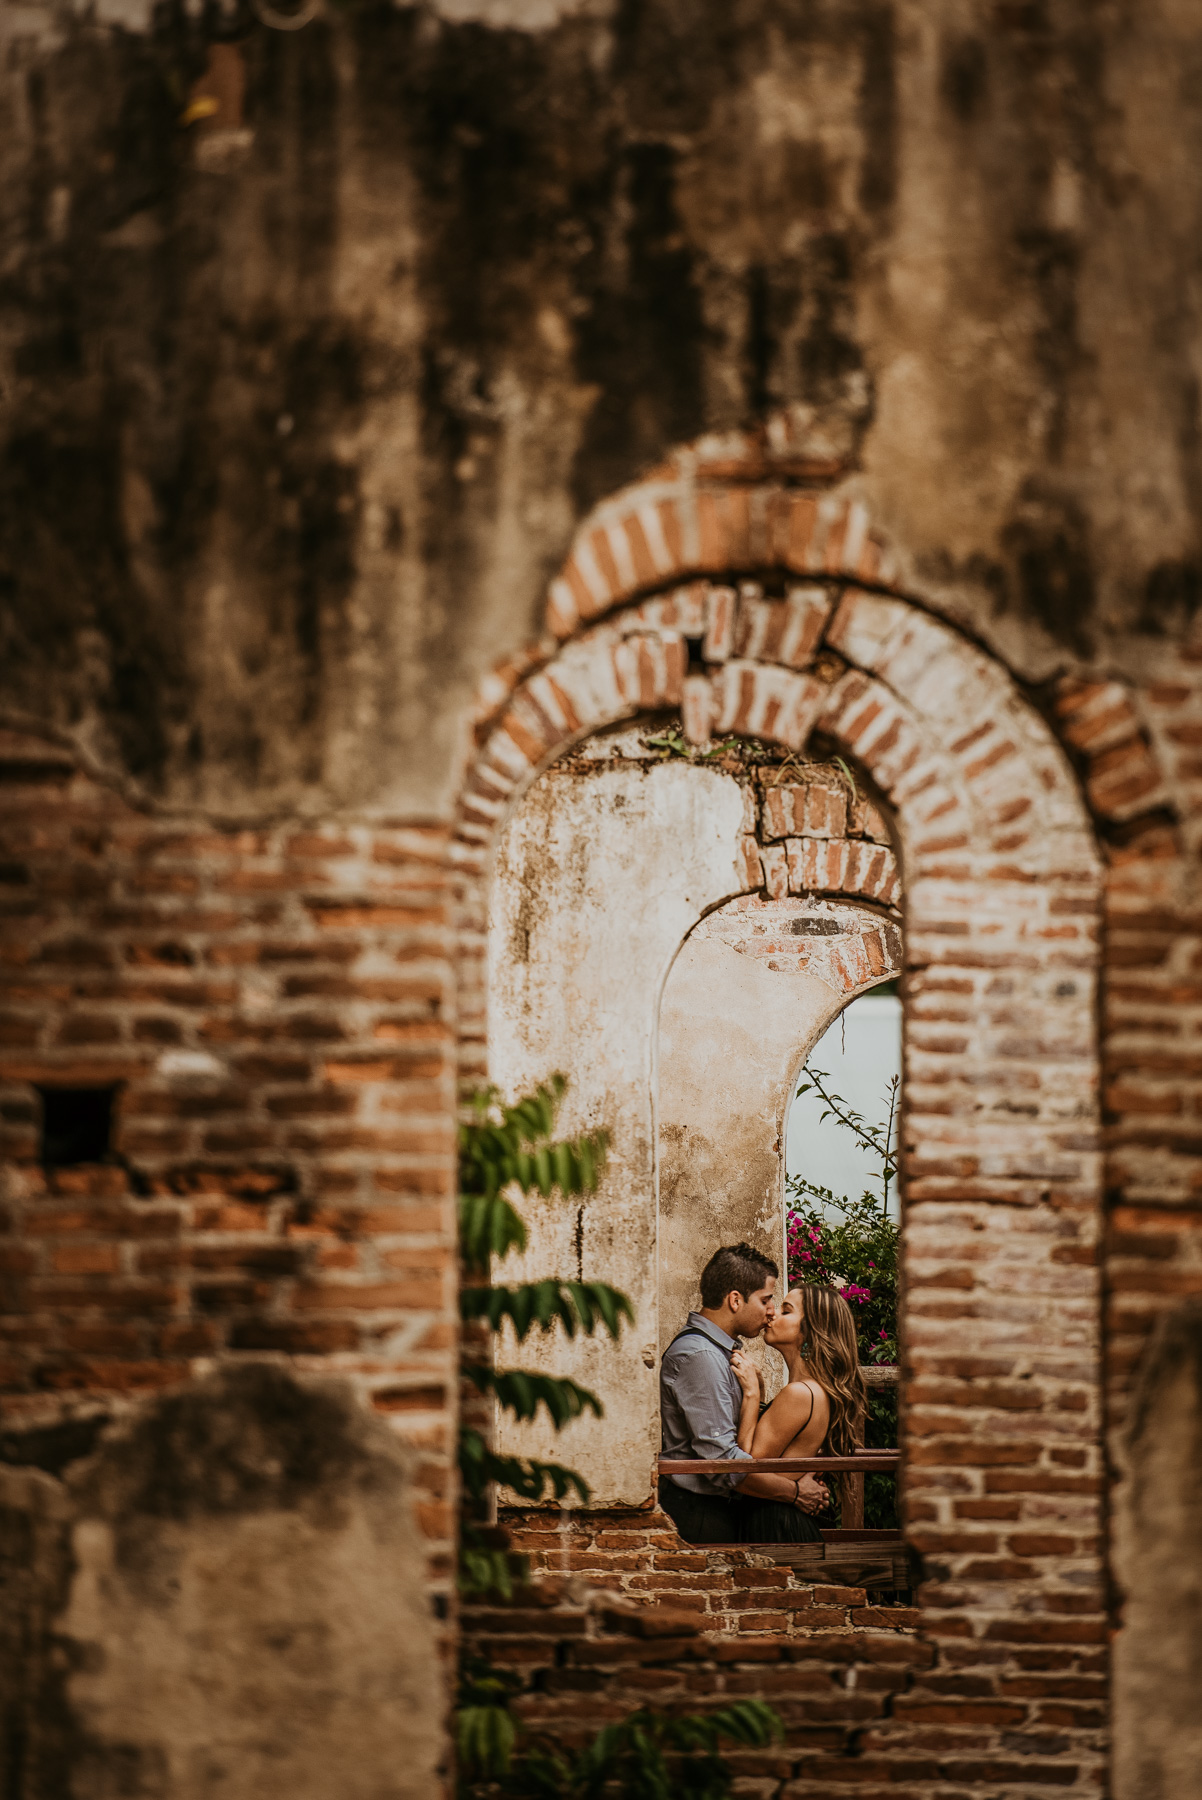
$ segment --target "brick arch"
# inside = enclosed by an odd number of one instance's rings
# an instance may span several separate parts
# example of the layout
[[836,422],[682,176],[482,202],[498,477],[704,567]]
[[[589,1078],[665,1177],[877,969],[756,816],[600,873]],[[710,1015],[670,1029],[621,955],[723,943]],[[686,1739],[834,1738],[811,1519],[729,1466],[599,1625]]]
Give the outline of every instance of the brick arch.
[[[814,974],[830,988],[841,1005],[902,974],[902,945],[900,924],[874,910],[856,904],[853,896],[769,898],[756,892],[734,897],[709,913],[693,928],[690,937],[715,940],[777,972]],[[837,929],[821,935],[797,934],[797,920],[828,919]]]
[[889,587],[898,576],[899,557],[855,493],[829,485],[843,470],[837,462],[817,462],[798,447],[787,415],[779,415],[759,429],[712,435],[676,452],[664,465],[605,501],[580,525],[561,573],[551,584],[546,612],[547,630],[560,641],[642,593],[694,576],[773,567],[798,576],[831,576]]
[[[787,582],[859,584],[879,592],[913,595],[920,590],[906,556],[870,512],[844,462],[814,453],[807,444],[807,417],[784,408],[752,428],[712,434],[676,450],[665,463],[600,503],[578,526],[566,562],[548,588],[543,637],[494,670],[482,681],[476,719],[478,741],[520,684],[584,628],[651,595],[652,612],[676,605],[669,591],[682,582],[702,592],[709,577],[727,583],[733,574],[770,571]],[[1104,831],[1120,828],[1127,838],[1155,831],[1161,856],[1176,846],[1165,772],[1128,681],[1111,674],[1100,679],[1065,676],[1052,683],[1044,698],[1049,720],[1080,775],[1091,813]],[[761,608],[757,619],[744,611],[738,654],[802,667],[807,647],[796,635],[797,600]]]
[[[480,924],[488,850],[498,822],[535,773],[575,740],[648,711],[679,707],[694,741],[723,732],[757,736],[799,751],[816,731],[865,769],[894,811],[905,883],[906,1083],[903,1154],[906,1230],[905,1510],[909,1540],[927,1560],[922,1631],[937,1651],[937,1669],[971,1669],[980,1757],[1003,1756],[1002,1732],[1038,1722],[1022,1698],[1024,1644],[1059,1644],[1071,1665],[1106,1631],[1096,1495],[1101,1479],[1098,1252],[1101,1182],[1094,1002],[1102,873],[1090,818],[1061,745],[996,661],[906,598],[869,589],[833,556],[821,579],[724,582],[699,577],[639,594],[613,586],[607,615],[531,656],[508,698],[492,710],[465,794],[454,850]],[[791,891],[789,837],[767,840],[758,818],[740,840],[737,879],[746,894]],[[1098,1746],[1086,1729],[1065,1725],[1052,1780],[1098,1781]],[[923,1714],[921,1701],[879,1731],[882,1754],[903,1753]],[[939,1675],[927,1701],[954,1725],[960,1701]],[[756,559],[727,545],[728,568]],[[858,524],[851,543],[871,541]]]

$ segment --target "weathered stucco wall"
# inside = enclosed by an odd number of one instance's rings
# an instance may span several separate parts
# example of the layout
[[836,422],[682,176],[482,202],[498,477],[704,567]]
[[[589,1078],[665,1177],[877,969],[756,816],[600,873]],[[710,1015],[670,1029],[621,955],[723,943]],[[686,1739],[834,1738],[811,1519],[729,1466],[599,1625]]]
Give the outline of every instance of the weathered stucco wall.
[[584,1472],[599,1505],[645,1502],[658,1449],[657,1388],[658,1315],[654,1123],[655,1036],[661,986],[678,947],[702,913],[740,888],[734,862],[744,814],[742,791],[733,777],[679,762],[649,767],[620,758],[584,774],[552,768],[530,789],[501,834],[496,858],[490,932],[490,1075],[507,1095],[519,1094],[559,1069],[572,1081],[560,1118],[565,1129],[604,1124],[613,1142],[599,1191],[581,1204],[552,1199],[528,1204],[529,1248],[503,1265],[528,1278],[568,1272],[610,1281],[631,1296],[638,1320],[617,1345],[598,1339],[530,1341],[523,1351],[524,1364],[567,1370],[605,1397],[606,1418],[577,1420],[558,1438],[547,1428],[502,1422],[500,1444],[564,1461]]
[[6,1601],[0,1639],[6,1795],[163,1795],[179,1800],[427,1800],[444,1769],[442,1676],[423,1585],[423,1545],[414,1528],[409,1457],[344,1383],[301,1385],[277,1370],[253,1368],[219,1376],[147,1406],[56,1479],[33,1468],[0,1469],[0,1570]]
[[[980,9],[959,0],[752,0],[332,6],[300,32],[271,31],[247,4],[221,13],[225,63],[207,75],[215,14],[111,2],[85,18],[30,4],[2,8],[0,228],[5,246],[0,454],[3,703],[63,727],[158,794],[242,814],[370,806],[427,818],[451,807],[477,678],[534,630],[541,594],[583,510],[684,440],[796,404],[815,460],[850,457],[874,513],[899,533],[928,592],[1032,679],[1092,657],[1149,674],[1198,603],[1202,481],[1198,401],[1202,117],[1195,8],[1183,0],[1099,9],[1068,0]],[[219,110],[183,123],[189,94],[218,98]]]
[[1164,1318],[1146,1361],[1126,1437],[1123,1476],[1115,1496],[1115,1574],[1123,1594],[1123,1629],[1115,1639],[1115,1800],[1195,1800],[1202,1792],[1202,1721],[1197,1700],[1202,1689],[1202,1308],[1195,1300]]

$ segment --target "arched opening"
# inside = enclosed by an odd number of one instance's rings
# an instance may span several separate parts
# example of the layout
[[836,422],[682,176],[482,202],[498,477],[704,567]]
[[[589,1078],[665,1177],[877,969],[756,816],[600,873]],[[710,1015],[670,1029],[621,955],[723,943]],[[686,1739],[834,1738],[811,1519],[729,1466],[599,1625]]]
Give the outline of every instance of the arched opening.
[[[766,451],[738,485],[705,446],[601,511],[582,532],[547,613],[552,633],[488,695],[456,851],[463,880],[465,948],[484,954],[490,845],[558,756],[596,734],[679,709],[684,740],[702,751],[731,737],[773,744],[800,756],[828,752],[862,771],[893,812],[897,845],[808,837],[795,812],[743,821],[734,850],[717,848],[736,821],[733,790],[721,831],[665,832],[647,938],[604,919],[612,957],[625,957],[644,1021],[658,1004],[662,976],[701,920],[744,895],[762,904],[837,896],[888,911],[906,882],[902,967],[905,1097],[899,1145],[904,1254],[901,1507],[908,1544],[924,1557],[922,1632],[991,1694],[1020,1679],[1032,1622],[1103,1607],[1095,1493],[1100,1468],[1097,1241],[1100,1191],[1094,1010],[1099,868],[1090,825],[1060,747],[1001,667],[920,606],[881,590],[893,576],[888,553],[848,497],[793,488]],[[605,1424],[607,1441],[621,1440],[627,1417],[641,1421],[618,1458],[632,1509],[646,1504],[654,1440],[646,1428],[660,1324],[649,1106],[617,1144],[614,1187],[562,1239],[561,1267],[579,1245],[637,1250],[638,1329],[620,1364],[581,1370],[624,1410]],[[485,981],[464,1007],[464,1067],[469,1079],[484,1063]],[[538,1034],[542,1054],[592,1041],[579,1016]],[[609,1571],[613,1585],[664,1580],[649,1539],[633,1573]],[[601,1082],[574,1101],[586,1119],[612,1100]],[[683,895],[662,876],[680,850],[689,874]],[[1036,1525],[1052,1508],[1064,1522],[1053,1543]],[[647,1023],[641,1053],[650,1076],[654,1029]],[[653,979],[639,959],[656,933]],[[1079,1486],[1063,1504],[1068,1458]],[[965,1640],[983,1647],[964,1664]]]
[[[669,973],[660,1010],[658,1085],[660,1350],[664,1350],[697,1300],[697,1277],[710,1251],[725,1243],[747,1241],[773,1257],[780,1269],[782,1295],[794,1270],[789,1251],[788,1135],[799,1068],[843,1018],[850,996],[863,993],[901,967],[900,924],[862,903],[805,895],[777,901],[744,895],[710,914],[690,933]],[[771,1395],[781,1385],[779,1363],[758,1342],[750,1346]],[[835,765],[816,763],[808,769],[839,775]]]

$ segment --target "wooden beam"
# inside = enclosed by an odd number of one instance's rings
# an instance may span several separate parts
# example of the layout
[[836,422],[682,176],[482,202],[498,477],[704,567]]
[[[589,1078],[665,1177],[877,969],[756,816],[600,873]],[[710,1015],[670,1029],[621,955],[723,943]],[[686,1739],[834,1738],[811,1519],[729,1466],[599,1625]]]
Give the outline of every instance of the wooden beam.
[[682,1459],[659,1457],[658,1466],[660,1474],[695,1474],[714,1475],[736,1473],[777,1473],[790,1475],[850,1472],[888,1472],[896,1469],[900,1462],[900,1453],[897,1449],[861,1451],[849,1456],[763,1458],[752,1461],[741,1459]]

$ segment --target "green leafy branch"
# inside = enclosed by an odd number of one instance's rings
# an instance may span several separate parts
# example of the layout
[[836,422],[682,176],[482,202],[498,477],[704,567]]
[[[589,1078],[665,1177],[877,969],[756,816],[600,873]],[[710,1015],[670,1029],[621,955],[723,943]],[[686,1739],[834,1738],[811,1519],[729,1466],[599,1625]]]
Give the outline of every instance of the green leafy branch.
[[540,1405],[544,1406],[556,1431],[562,1430],[567,1423],[590,1410],[599,1419],[605,1413],[601,1401],[591,1390],[582,1387],[570,1378],[518,1370],[497,1370],[481,1363],[463,1366],[462,1373],[482,1393],[493,1393],[499,1405],[521,1421],[533,1420]]
[[509,1768],[516,1736],[516,1726],[509,1710],[509,1702],[521,1689],[521,1678],[492,1664],[485,1658],[475,1656],[462,1659],[460,1667],[455,1723],[456,1746],[461,1774],[486,1778],[503,1774]]
[[[635,1322],[630,1299],[607,1283],[553,1279],[507,1285],[490,1281],[493,1262],[527,1247],[527,1231],[511,1194],[580,1195],[594,1191],[608,1145],[602,1130],[558,1142],[553,1137],[555,1115],[567,1083],[557,1075],[531,1095],[505,1107],[493,1089],[476,1095],[460,1131],[459,1247],[471,1280],[461,1289],[462,1320],[496,1330],[507,1322],[519,1341],[560,1324],[569,1338],[603,1329],[616,1341],[624,1321]],[[597,1800],[615,1790],[636,1800],[723,1800],[729,1793],[729,1773],[717,1749],[722,1738],[761,1749],[782,1731],[776,1714],[760,1702],[742,1701],[710,1713],[671,1717],[644,1709],[602,1730],[592,1743],[568,1758],[552,1747],[535,1747],[515,1765],[518,1728],[510,1704],[523,1687],[520,1678],[477,1657],[464,1660],[455,1723],[460,1770],[465,1782],[488,1782],[523,1800]],[[493,1485],[504,1486],[528,1502],[589,1498],[589,1487],[578,1471],[542,1459],[497,1454],[481,1432],[465,1426],[459,1433],[459,1468],[465,1497],[477,1510]],[[464,1377],[518,1420],[532,1419],[544,1408],[556,1430],[587,1412],[602,1417],[600,1398],[570,1378],[474,1363],[463,1368]],[[506,1546],[504,1533],[469,1517],[463,1521],[459,1569],[463,1593],[511,1598],[527,1567]]]
[[764,1749],[785,1736],[776,1711],[761,1701],[744,1699],[708,1713],[669,1714],[646,1708],[600,1730],[591,1742],[570,1757],[550,1748],[536,1748],[514,1765],[512,1738],[506,1746],[503,1734],[474,1723],[471,1734],[460,1733],[460,1760],[476,1777],[497,1780],[505,1793],[522,1796],[524,1800],[598,1800],[617,1792],[626,1800],[722,1800],[729,1794],[730,1770],[718,1751],[723,1738],[752,1749]]
[[[556,1112],[567,1086],[566,1078],[558,1074],[509,1107],[501,1104],[495,1087],[479,1091],[470,1102],[470,1117],[461,1124],[459,1134],[460,1191],[462,1195],[492,1198],[513,1182],[526,1194],[536,1190],[546,1199],[557,1186],[567,1195],[594,1192],[609,1142],[606,1131],[587,1132],[572,1140],[552,1141]],[[524,1245],[524,1226],[510,1207],[510,1216]]]
[[507,1320],[520,1343],[535,1325],[546,1331],[558,1320],[570,1339],[574,1337],[579,1326],[585,1335],[591,1335],[601,1321],[613,1339],[618,1339],[622,1317],[634,1323],[633,1309],[627,1297],[606,1283],[545,1280],[513,1286],[465,1286],[460,1293],[460,1315],[465,1321],[486,1320],[494,1332]]
[[[486,1323],[493,1332],[508,1321],[520,1343],[535,1327],[547,1332],[558,1322],[569,1337],[603,1328],[616,1340],[624,1320],[633,1321],[633,1309],[627,1297],[607,1283],[550,1279],[506,1285],[490,1281],[493,1263],[527,1247],[527,1230],[515,1203],[515,1194],[582,1196],[595,1190],[607,1149],[607,1133],[598,1130],[563,1139],[554,1138],[556,1115],[567,1085],[563,1075],[556,1075],[511,1105],[503,1103],[494,1087],[472,1096],[459,1133],[459,1233],[461,1257],[470,1279],[461,1291],[460,1312],[465,1322]],[[459,1465],[465,1496],[478,1506],[495,1484],[506,1487],[528,1502],[590,1497],[587,1483],[575,1470],[539,1458],[498,1455],[481,1432],[465,1426],[459,1433]],[[479,1360],[464,1366],[462,1375],[516,1419],[531,1420],[543,1409],[556,1430],[587,1412],[602,1417],[601,1399],[569,1378],[519,1370],[501,1370]],[[514,1570],[522,1560],[485,1542],[480,1526],[466,1520],[459,1576],[464,1593],[511,1592]]]
[[[884,1125],[870,1123],[829,1086],[833,1079],[829,1073],[807,1066],[803,1072],[811,1078],[801,1083],[796,1091],[796,1098],[814,1091],[823,1103],[820,1124],[832,1119],[850,1132],[864,1149],[881,1161],[882,1194],[879,1203],[881,1214],[887,1213],[889,1188],[897,1172],[897,1153],[893,1144],[894,1128],[901,1078],[893,1075],[887,1084],[888,1116]],[[827,1190],[818,1188],[801,1178],[790,1184],[820,1200],[843,1207],[849,1204],[845,1198],[840,1202]]]
[[481,1500],[492,1484],[512,1489],[524,1500],[534,1503],[540,1502],[548,1492],[557,1501],[563,1500],[574,1490],[582,1503],[586,1503],[590,1494],[587,1482],[574,1470],[538,1459],[499,1455],[488,1446],[482,1434],[470,1428],[463,1428],[459,1438],[459,1466],[466,1493],[474,1500]]

